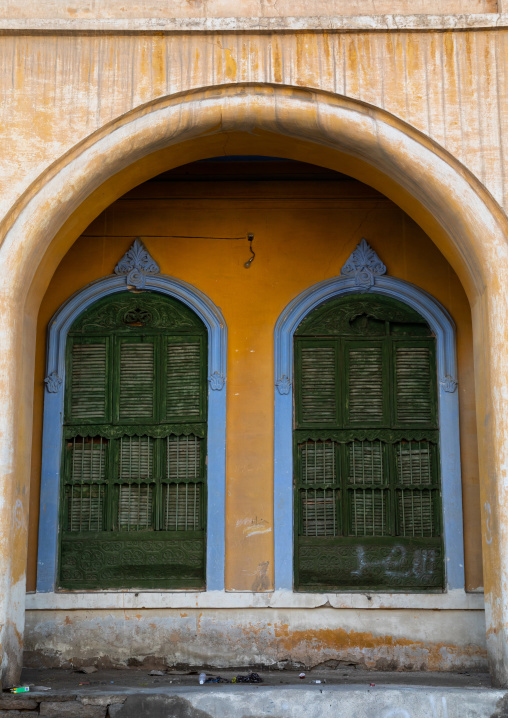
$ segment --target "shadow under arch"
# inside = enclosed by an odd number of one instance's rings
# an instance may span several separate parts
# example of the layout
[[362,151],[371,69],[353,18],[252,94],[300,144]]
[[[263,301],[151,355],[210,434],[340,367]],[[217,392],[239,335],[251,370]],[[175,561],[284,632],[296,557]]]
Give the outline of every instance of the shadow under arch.
[[[2,398],[0,430],[4,439],[0,457],[0,472],[13,484],[10,503],[24,498],[29,473],[31,421],[35,325],[40,302],[59,261],[90,221],[127,190],[162,171],[197,159],[226,154],[273,154],[336,169],[378,189],[408,213],[432,239],[456,271],[468,296],[473,314],[482,500],[493,536],[499,536],[505,492],[502,478],[508,462],[508,428],[504,424],[508,411],[508,360],[504,351],[508,300],[503,290],[508,278],[508,222],[505,214],[478,179],[444,149],[406,123],[383,110],[349,98],[317,90],[270,84],[236,84],[198,89],[154,101],[116,119],[81,142],[39,176],[12,209],[0,226],[0,254],[4,269],[1,295],[4,322],[0,330],[0,356],[9,393]],[[497,539],[484,543],[485,584],[488,626],[499,628],[488,633],[490,656],[508,681],[508,615],[499,576],[508,558],[508,549]],[[23,605],[26,531],[25,527],[15,536],[5,536],[3,552],[18,557],[0,583],[11,606]],[[20,660],[21,616],[17,626],[5,624],[5,647],[14,646]],[[15,396],[27,397],[27,407],[19,412]]]

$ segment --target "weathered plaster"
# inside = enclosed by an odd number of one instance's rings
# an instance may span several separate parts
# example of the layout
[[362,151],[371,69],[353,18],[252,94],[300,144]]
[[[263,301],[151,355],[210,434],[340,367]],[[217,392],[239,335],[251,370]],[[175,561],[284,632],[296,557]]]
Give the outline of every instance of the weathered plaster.
[[409,15],[422,14],[483,13],[497,13],[502,9],[496,0],[447,0],[446,5],[440,0],[235,0],[173,0],[170,6],[163,0],[135,0],[127,5],[120,0],[96,0],[92,5],[73,0],[65,2],[61,0],[47,0],[43,3],[38,3],[33,0],[1,0],[0,5],[0,15],[4,18],[20,19],[65,18],[76,21],[83,18],[93,20],[123,18],[166,18],[170,15],[176,18],[222,17],[241,16],[249,17],[254,16],[270,17],[297,16],[313,14],[322,16],[351,15],[374,16],[389,13]]
[[[505,241],[506,218],[475,177],[442,149],[399,121],[371,107],[337,97],[287,88],[245,86],[210,90],[162,102],[118,121],[77,148],[30,190],[5,225],[9,229],[0,252],[5,258],[5,322],[0,333],[2,352],[6,352],[4,380],[8,386],[30,387],[34,373],[20,374],[17,360],[34,335],[27,332],[24,338],[20,330],[25,303],[36,312],[44,286],[66,248],[99,210],[101,201],[110,200],[141,180],[132,170],[143,166],[143,157],[159,152],[148,171],[155,175],[159,159],[173,165],[217,151],[213,144],[227,131],[230,150],[263,149],[265,154],[277,145],[286,156],[314,161],[346,172],[380,187],[419,221],[447,257],[463,281],[474,310],[479,424],[485,500],[490,500],[495,541],[484,546],[487,601],[494,609],[489,616],[489,647],[497,681],[506,681],[508,660],[505,588],[499,578],[506,563],[503,527],[504,486],[501,480],[507,462],[503,418],[506,414],[503,387],[508,370],[503,349],[505,339],[504,322],[508,314],[504,289],[508,272],[508,253]],[[17,420],[12,402],[2,406],[0,431],[9,438]],[[20,457],[10,448],[9,458],[17,459],[21,476],[27,477]],[[29,423],[23,424],[24,436],[30,437]],[[36,276],[40,264],[45,267],[45,276]],[[491,423],[485,427],[482,417],[491,416]],[[175,147],[165,156],[163,147]],[[26,296],[33,281],[32,293]]]
[[309,32],[320,31],[324,32],[423,31],[450,31],[504,29],[508,26],[508,14],[468,14],[464,12],[452,15],[448,9],[447,14],[415,14],[377,14],[372,15],[343,13],[335,15],[330,14],[330,8],[326,13],[309,15],[297,15],[293,6],[287,9],[293,13],[285,16],[277,15],[245,16],[231,15],[215,15],[184,17],[176,15],[171,17],[130,17],[124,13],[120,16],[99,18],[77,18],[53,17],[0,19],[0,34],[17,33],[29,34],[36,33],[52,34],[97,32],[104,33],[126,33],[149,32],[178,33],[201,32]]
[[[0,135],[2,150],[2,170],[0,174],[0,213],[5,213],[41,173],[75,145],[117,117],[155,99],[201,87],[248,82],[287,84],[338,93],[384,109],[426,134],[466,165],[501,203],[508,204],[504,139],[508,130],[507,87],[508,31],[493,26],[506,24],[505,17],[486,14],[490,29],[452,32],[442,25],[443,17],[425,18],[427,25],[435,23],[436,31],[420,32],[418,18],[396,19],[401,31],[381,31],[387,19],[369,18],[376,32],[361,31],[366,22],[344,32],[316,31],[252,31],[228,32],[226,25],[213,33],[190,32],[163,35],[159,26],[136,34],[133,30],[112,34],[96,34],[96,30],[39,35],[40,31],[9,32],[0,38],[0,84]],[[328,15],[322,24],[347,22],[339,12],[337,18]],[[464,26],[478,21],[477,16],[464,16]],[[74,14],[69,22],[76,28],[78,21]],[[36,10],[43,12],[47,3],[39,3]],[[459,22],[456,16],[449,21],[450,27]],[[64,14],[67,3],[57,3]],[[411,32],[411,21],[418,28]]]
[[77,665],[98,661],[103,665],[135,665],[154,658],[165,664],[208,665],[213,667],[298,664],[313,666],[332,660],[378,669],[433,670],[484,669],[486,660],[483,611],[427,611],[418,609],[405,612],[349,610],[325,608],[314,609],[310,615],[307,609],[263,609],[200,610],[196,609],[170,610],[129,609],[101,611],[28,611],[25,638],[25,660],[31,665],[61,666],[70,661]]

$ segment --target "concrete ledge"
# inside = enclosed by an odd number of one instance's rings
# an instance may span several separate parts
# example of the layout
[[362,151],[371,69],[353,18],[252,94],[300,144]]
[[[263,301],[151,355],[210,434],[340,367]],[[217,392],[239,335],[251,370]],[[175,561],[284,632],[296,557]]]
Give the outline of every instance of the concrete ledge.
[[508,27],[508,14],[483,13],[479,14],[432,15],[389,15],[262,17],[228,17],[154,18],[147,17],[133,18],[114,17],[110,18],[73,19],[59,18],[0,19],[0,34],[21,33],[25,34],[54,33],[76,34],[93,32],[110,34],[119,33],[166,33],[171,34],[202,32],[297,32],[330,31],[339,32],[406,31],[451,31],[503,29]]
[[[500,718],[506,715],[508,693],[504,691],[478,688],[442,688],[406,685],[396,686],[366,686],[329,686],[325,685],[288,687],[232,685],[216,687],[208,685],[182,689],[159,688],[125,689],[118,693],[94,691],[93,695],[59,695],[55,701],[46,694],[30,694],[32,700],[40,702],[40,716],[89,716],[123,718],[178,716],[189,718],[240,718],[270,716],[280,718],[336,718],[341,715],[350,718]],[[30,716],[32,711],[23,709],[23,715]]]
[[454,590],[447,593],[435,594],[398,594],[336,593],[325,594],[309,593],[293,593],[289,591],[278,591],[270,593],[237,593],[221,591],[212,591],[195,593],[162,591],[130,591],[121,591],[34,593],[26,595],[26,610],[50,610],[111,609],[204,608],[217,609],[232,608],[314,608],[361,609],[460,610],[484,610],[484,597],[482,593],[467,593],[462,590]]

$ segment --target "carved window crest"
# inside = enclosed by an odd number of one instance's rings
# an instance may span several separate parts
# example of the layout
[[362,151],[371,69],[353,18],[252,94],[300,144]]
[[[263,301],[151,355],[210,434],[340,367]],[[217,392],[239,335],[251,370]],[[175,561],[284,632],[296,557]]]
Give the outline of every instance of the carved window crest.
[[145,285],[146,277],[156,275],[160,273],[160,267],[151,256],[140,238],[136,238],[133,244],[114,269],[115,274],[126,277],[127,284],[138,289],[143,289]]
[[369,290],[374,285],[376,277],[384,275],[387,271],[386,267],[372,248],[363,237],[361,241],[357,246],[348,259],[342,268],[340,274],[345,277],[350,278],[354,278],[355,285],[365,290]]

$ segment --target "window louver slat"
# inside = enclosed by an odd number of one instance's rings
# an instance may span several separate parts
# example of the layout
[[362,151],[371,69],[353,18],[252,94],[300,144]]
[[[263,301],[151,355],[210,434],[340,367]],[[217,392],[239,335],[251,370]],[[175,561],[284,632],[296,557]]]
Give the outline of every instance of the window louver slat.
[[389,496],[387,491],[380,489],[359,489],[355,488],[349,490],[349,499],[351,515],[351,534],[355,536],[383,536],[389,533],[387,523],[388,504]]
[[429,442],[404,442],[397,445],[397,478],[399,483],[407,485],[412,484],[428,485],[432,483],[431,447]]
[[120,377],[119,416],[121,420],[153,418],[154,413],[154,347],[152,343],[133,343],[123,342],[120,346]]
[[103,516],[105,493],[105,485],[72,485],[66,487],[67,517],[67,530],[72,532],[91,531],[101,531],[103,527]]
[[331,442],[313,441],[307,441],[301,448],[301,478],[306,484],[319,483],[335,483],[337,479],[337,472],[335,454],[335,444]]
[[364,348],[349,349],[349,422],[354,423],[377,423],[382,422],[384,417],[383,406],[383,353],[381,347],[368,347]]
[[431,376],[430,371],[430,353],[428,347],[397,347],[396,352],[396,393],[397,421],[401,423],[418,423],[423,424],[432,422]]
[[335,363],[335,349],[331,347],[302,347],[301,352],[301,418],[303,423],[333,424],[337,418]]
[[358,484],[384,484],[383,457],[382,445],[381,441],[358,441],[352,442],[349,446],[349,464],[348,479],[349,483]]
[[310,489],[302,489],[300,493],[301,499],[301,510],[304,536],[333,536],[337,535],[337,489]]
[[193,435],[179,437],[173,436],[166,438],[166,479],[171,480],[194,479],[200,478],[201,468],[200,458],[201,444],[201,440]]
[[73,419],[82,419],[97,418],[104,419],[106,411],[106,343],[81,343],[75,342],[72,347],[72,364],[70,412]]
[[150,437],[145,436],[139,437],[129,437],[125,436],[120,438],[119,457],[119,477],[121,481],[134,480],[148,480],[153,478],[153,460],[154,440]]
[[165,529],[171,531],[197,530],[201,528],[201,518],[200,503],[201,485],[192,483],[169,484],[165,489],[164,512],[164,519]]
[[167,351],[166,415],[168,419],[174,417],[199,417],[201,413],[201,396],[200,392],[201,376],[201,344],[197,341],[185,341],[179,342],[168,342]]
[[152,528],[152,513],[153,487],[141,484],[129,484],[120,486],[119,497],[118,522],[120,530],[133,531],[148,530]]
[[429,489],[418,490],[416,489],[410,490],[402,489],[397,492],[397,495],[400,522],[401,534],[408,537],[415,536],[430,537],[437,534],[434,518],[434,503],[436,499],[436,491]]
[[101,437],[92,439],[81,437],[76,437],[67,445],[71,453],[70,480],[74,483],[79,482],[102,481],[106,478],[106,451],[107,441]]

